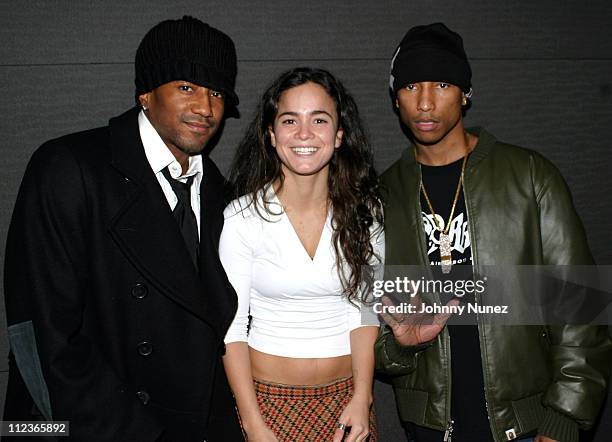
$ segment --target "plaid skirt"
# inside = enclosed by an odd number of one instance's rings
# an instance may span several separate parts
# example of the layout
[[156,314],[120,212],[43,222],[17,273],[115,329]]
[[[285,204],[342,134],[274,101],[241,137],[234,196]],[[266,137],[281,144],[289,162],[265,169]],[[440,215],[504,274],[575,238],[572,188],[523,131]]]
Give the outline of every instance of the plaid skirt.
[[[353,387],[353,378],[346,378],[325,385],[309,386],[296,386],[272,383],[254,380],[255,391],[262,415],[266,423],[272,430],[280,442],[331,442],[341,414],[352,397]],[[376,442],[377,438],[376,422],[373,405],[370,412],[370,431],[369,442]]]

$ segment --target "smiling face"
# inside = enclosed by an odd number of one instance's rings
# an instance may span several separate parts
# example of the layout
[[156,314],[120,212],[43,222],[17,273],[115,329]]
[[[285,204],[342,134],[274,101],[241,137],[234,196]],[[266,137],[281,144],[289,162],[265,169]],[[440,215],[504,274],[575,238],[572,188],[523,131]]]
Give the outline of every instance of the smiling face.
[[149,120],[167,146],[172,152],[179,162],[187,159],[189,155],[199,154],[218,129],[224,115],[224,98],[222,93],[185,81],[173,81],[164,84],[138,97]]
[[272,126],[268,128],[272,145],[275,149],[282,164],[281,168],[285,176],[292,174],[304,176],[326,173],[335,149],[341,146],[343,131],[339,127],[336,105],[333,99],[321,85],[309,82],[289,89],[283,92],[278,102],[278,109]]
[[420,82],[409,84],[397,92],[396,105],[399,110],[401,120],[411,131],[417,145],[426,146],[433,146],[442,145],[448,142],[454,137],[459,135],[463,136],[464,131],[462,119],[462,105],[466,105],[466,98],[459,87],[444,82]]

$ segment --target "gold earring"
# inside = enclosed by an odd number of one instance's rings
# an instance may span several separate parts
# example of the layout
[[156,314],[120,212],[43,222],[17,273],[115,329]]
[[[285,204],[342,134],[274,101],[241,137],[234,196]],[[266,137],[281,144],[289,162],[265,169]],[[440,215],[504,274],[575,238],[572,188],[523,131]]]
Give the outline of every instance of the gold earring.
[[462,105],[465,106],[467,105],[467,100],[464,96],[462,100]]

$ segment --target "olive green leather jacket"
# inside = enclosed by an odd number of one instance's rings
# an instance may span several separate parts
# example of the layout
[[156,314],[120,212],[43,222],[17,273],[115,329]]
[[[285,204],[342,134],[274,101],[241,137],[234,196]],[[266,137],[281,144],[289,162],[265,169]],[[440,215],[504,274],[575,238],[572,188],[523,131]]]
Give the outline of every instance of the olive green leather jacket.
[[[612,356],[612,346],[606,326],[499,326],[483,324],[479,319],[479,332],[486,400],[491,429],[496,441],[512,440],[533,431],[564,442],[578,441],[578,428],[587,428],[593,424],[605,399]],[[469,158],[464,175],[464,193],[469,225],[474,273],[486,265],[562,265],[593,264],[583,227],[574,208],[568,188],[557,169],[538,153],[499,142],[483,129],[469,130],[480,138]],[[450,419],[450,343],[447,328],[431,342],[415,347],[404,347],[398,344],[389,328],[384,326],[376,344],[376,369],[391,377],[401,419],[444,432]],[[419,196],[420,171],[412,149],[406,149],[399,160],[381,176],[387,194],[385,203],[386,265],[428,265],[426,246]]]

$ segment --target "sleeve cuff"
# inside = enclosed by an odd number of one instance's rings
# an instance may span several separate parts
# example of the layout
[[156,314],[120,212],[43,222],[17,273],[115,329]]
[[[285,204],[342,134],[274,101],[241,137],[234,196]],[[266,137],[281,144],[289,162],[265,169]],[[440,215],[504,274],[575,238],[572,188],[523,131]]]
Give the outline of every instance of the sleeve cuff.
[[565,415],[547,407],[544,418],[538,429],[539,434],[561,442],[579,442],[579,437],[578,424],[573,420]]
[[414,346],[404,346],[398,343],[396,339],[394,338],[393,333],[389,333],[385,342],[385,350],[389,359],[396,362],[409,362],[413,363],[415,354],[429,347],[433,341]]

